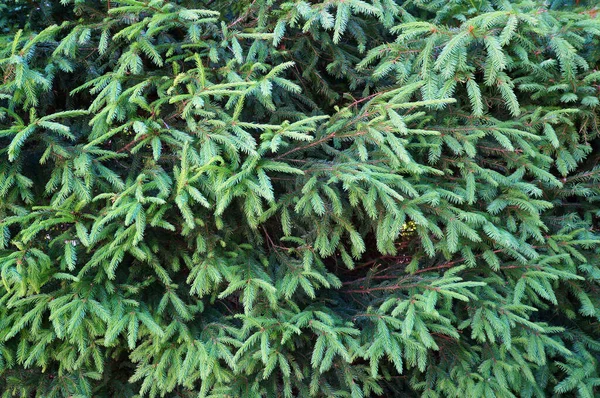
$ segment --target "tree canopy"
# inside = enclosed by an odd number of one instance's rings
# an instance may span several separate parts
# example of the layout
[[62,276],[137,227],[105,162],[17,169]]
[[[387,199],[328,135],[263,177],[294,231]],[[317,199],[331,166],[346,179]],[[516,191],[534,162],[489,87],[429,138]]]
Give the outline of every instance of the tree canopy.
[[0,3],[0,393],[2,397],[503,397],[598,396],[600,383],[600,15],[595,1],[575,0],[195,0],[13,0]]

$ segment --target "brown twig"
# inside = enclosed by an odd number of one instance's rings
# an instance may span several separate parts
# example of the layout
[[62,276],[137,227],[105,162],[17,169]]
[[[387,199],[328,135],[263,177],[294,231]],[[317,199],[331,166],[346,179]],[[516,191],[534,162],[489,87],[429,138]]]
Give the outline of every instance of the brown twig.
[[145,134],[140,137],[139,138],[132,141],[122,148],[118,150],[117,149],[117,153],[120,153],[128,150],[133,146],[143,140],[149,136],[146,134]]

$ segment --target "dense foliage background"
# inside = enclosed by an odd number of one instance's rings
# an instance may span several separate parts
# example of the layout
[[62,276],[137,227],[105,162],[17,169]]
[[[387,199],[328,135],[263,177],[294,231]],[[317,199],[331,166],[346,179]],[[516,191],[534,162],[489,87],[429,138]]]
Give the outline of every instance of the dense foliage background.
[[598,130],[600,79],[600,21],[595,1],[413,0],[208,0],[204,1],[128,0],[12,0],[0,4],[0,392],[3,397],[375,397],[504,397],[596,396],[600,395],[600,141]]

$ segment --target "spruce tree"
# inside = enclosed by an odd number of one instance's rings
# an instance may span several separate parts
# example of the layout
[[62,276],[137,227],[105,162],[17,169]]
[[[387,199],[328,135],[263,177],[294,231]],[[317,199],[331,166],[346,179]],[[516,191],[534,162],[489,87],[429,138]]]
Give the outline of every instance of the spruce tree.
[[36,1],[12,0],[0,4],[0,397],[506,397],[596,396],[600,395],[600,12],[595,0],[275,0],[52,0]]

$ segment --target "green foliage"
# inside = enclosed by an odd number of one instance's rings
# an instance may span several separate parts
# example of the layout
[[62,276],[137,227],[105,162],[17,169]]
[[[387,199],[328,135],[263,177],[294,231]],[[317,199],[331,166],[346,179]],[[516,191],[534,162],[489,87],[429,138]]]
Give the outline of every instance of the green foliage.
[[34,2],[15,0],[0,5],[0,285],[0,392],[3,397],[366,397],[370,396],[479,397],[597,396],[600,392],[600,139],[598,132],[600,73],[600,18],[594,2],[523,0],[300,1],[72,0]]

